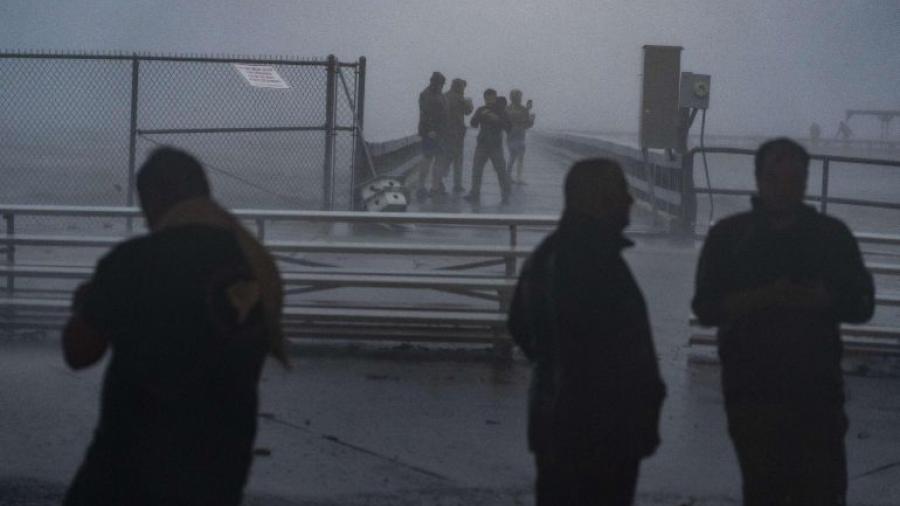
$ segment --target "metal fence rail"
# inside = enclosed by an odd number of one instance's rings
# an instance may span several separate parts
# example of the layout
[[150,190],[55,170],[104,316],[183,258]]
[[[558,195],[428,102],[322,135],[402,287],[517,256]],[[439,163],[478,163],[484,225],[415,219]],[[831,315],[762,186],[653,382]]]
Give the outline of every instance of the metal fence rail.
[[[134,171],[149,150],[158,145],[174,145],[195,154],[204,164],[218,195],[228,206],[289,209],[350,209],[358,170],[357,148],[361,145],[366,59],[342,63],[333,56],[321,59],[270,57],[0,52],[0,173],[3,177],[0,198],[3,202],[55,205],[135,205]],[[267,66],[283,80],[283,88],[260,87],[241,74],[237,65]]]

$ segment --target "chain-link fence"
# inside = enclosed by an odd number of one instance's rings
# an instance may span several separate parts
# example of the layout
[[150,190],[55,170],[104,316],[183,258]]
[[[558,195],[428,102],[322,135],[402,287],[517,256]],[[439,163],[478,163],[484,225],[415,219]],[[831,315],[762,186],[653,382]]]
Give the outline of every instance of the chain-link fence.
[[332,56],[322,60],[191,56],[0,53],[0,202],[11,204],[67,205],[137,205],[133,174],[152,148],[162,144],[180,147],[196,155],[206,167],[216,195],[228,207],[274,209],[351,209],[360,160],[358,151],[364,101],[365,59],[349,63],[339,62]]

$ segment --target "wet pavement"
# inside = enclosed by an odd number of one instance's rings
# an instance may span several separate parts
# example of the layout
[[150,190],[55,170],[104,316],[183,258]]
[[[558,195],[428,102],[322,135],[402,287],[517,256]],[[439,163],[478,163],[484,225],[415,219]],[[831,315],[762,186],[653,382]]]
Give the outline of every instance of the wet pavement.
[[[525,445],[525,414],[529,367],[519,356],[510,363],[495,362],[489,349],[459,347],[300,342],[292,346],[292,371],[270,362],[263,373],[257,452],[247,490],[247,505],[486,505],[531,505],[533,464]],[[708,352],[687,348],[689,301],[698,245],[661,238],[642,238],[625,254],[647,298],[662,371],[669,390],[662,417],[662,447],[642,466],[637,505],[739,505],[738,468],[726,431],[717,367],[708,359]],[[6,335],[0,342],[0,463],[0,505],[56,505],[80,461],[96,421],[103,365],[76,374],[63,366],[56,335]],[[900,382],[896,377],[900,364],[885,359],[868,367],[869,374],[847,376],[848,410],[851,424],[847,439],[851,505],[900,505]],[[568,161],[535,145],[528,157],[528,186],[519,186],[509,207],[500,207],[495,176],[486,169],[482,212],[523,212],[556,213],[560,210],[561,181]],[[404,232],[408,240],[472,240],[474,232],[434,230],[421,226]],[[413,206],[417,210],[471,211],[466,202],[450,197],[438,202],[427,201]],[[634,228],[648,227],[653,223],[646,211],[636,208]],[[449,301],[449,295],[434,295],[436,303]],[[536,241],[543,232],[533,232],[529,240]]]

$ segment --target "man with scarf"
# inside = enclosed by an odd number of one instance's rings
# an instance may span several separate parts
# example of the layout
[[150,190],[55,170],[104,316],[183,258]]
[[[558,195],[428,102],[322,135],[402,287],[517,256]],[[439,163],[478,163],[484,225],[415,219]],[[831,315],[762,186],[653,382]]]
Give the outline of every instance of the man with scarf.
[[69,366],[77,370],[97,363],[109,348],[110,357],[104,379],[99,423],[83,462],[66,495],[64,505],[240,505],[251,462],[258,403],[257,386],[267,352],[287,364],[281,333],[282,286],[276,265],[268,253],[235,218],[211,199],[209,185],[201,166],[192,156],[169,147],[155,150],[138,172],[137,190],[150,233],[123,242],[100,260],[90,281],[76,289],[71,316],[63,334],[64,357]]
[[753,210],[725,218],[710,229],[698,263],[693,309],[702,324],[718,327],[718,345],[728,427],[742,472],[744,505],[798,505],[837,506],[845,504],[847,482],[844,437],[847,427],[841,366],[842,346],[839,329],[840,322],[861,323],[873,314],[874,288],[872,278],[865,267],[855,238],[841,221],[819,213],[804,202],[810,157],[804,148],[790,139],[780,138],[762,144],[755,155],[755,172],[758,194],[752,199]]
[[620,166],[606,159],[589,159],[575,163],[565,180],[565,209],[558,228],[542,242],[523,267],[510,311],[508,325],[511,335],[534,366],[529,403],[529,446],[535,456],[537,469],[536,494],[538,506],[632,505],[641,460],[653,454],[659,443],[658,420],[665,389],[659,373],[644,297],[620,251],[633,244],[621,234],[628,224],[632,199]]
[[471,99],[464,96],[467,81],[456,77],[451,82],[450,88],[444,95],[446,99],[448,110],[447,149],[447,163],[453,167],[453,192],[458,194],[465,191],[462,185],[463,172],[462,167],[465,136],[467,128],[465,122],[465,117],[473,112],[473,105]]

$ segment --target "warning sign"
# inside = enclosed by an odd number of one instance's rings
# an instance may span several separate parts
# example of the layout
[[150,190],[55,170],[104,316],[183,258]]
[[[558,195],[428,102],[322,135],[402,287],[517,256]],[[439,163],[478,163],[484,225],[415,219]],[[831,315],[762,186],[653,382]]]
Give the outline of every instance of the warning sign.
[[235,68],[251,86],[265,88],[275,88],[284,89],[290,87],[278,73],[273,66],[269,65],[234,64]]

